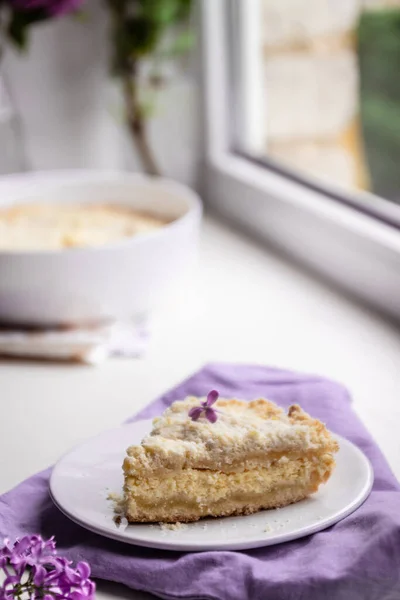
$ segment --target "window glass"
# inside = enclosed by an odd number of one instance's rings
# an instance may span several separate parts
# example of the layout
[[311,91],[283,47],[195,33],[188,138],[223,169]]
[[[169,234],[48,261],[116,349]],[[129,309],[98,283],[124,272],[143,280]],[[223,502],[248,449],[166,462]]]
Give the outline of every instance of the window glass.
[[400,0],[257,0],[246,5],[259,14],[251,16],[245,14],[241,43],[253,47],[241,49],[241,74],[235,85],[240,87],[241,102],[237,105],[242,117],[237,121],[236,144],[241,150],[258,158],[267,158],[315,182],[331,183],[342,188],[369,191],[400,204]]

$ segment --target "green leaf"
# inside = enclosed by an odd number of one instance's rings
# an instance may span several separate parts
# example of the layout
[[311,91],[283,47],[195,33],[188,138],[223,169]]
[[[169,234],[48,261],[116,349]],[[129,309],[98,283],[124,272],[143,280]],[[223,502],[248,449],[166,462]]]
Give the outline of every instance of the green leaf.
[[125,6],[131,4],[128,0],[128,4],[125,0],[106,0],[106,1],[109,5],[111,9],[117,12],[120,12],[124,10]]
[[178,14],[177,16],[180,21],[184,21],[188,19],[189,19],[190,16],[192,11],[193,5],[193,0],[179,0],[179,5]]
[[8,29],[8,35],[11,40],[18,49],[21,50],[25,49],[27,42],[27,29],[24,23],[17,19],[18,18],[13,18],[10,23]]
[[130,54],[137,56],[143,56],[152,53],[157,47],[163,32],[162,27],[155,21],[141,17],[132,17],[126,21],[124,34],[126,37],[125,42],[129,48]]
[[150,119],[154,116],[156,111],[155,102],[154,98],[149,98],[147,99],[143,99],[141,103],[141,112],[142,116],[146,119]]
[[90,17],[87,11],[86,11],[82,9],[77,9],[77,10],[73,12],[71,16],[73,17],[75,21],[84,24],[86,24],[90,22]]
[[10,39],[19,50],[25,50],[27,43],[29,27],[35,23],[45,20],[48,16],[45,11],[41,10],[18,11],[14,10],[11,15],[10,21],[7,28],[7,34]]
[[192,4],[192,0],[139,0],[140,10],[143,16],[165,26],[175,25],[187,18],[190,14]]
[[139,0],[140,10],[141,15],[148,20],[162,24],[169,24],[174,18],[176,14],[178,0]]
[[176,0],[166,0],[163,2],[159,3],[159,5],[154,8],[154,12],[150,14],[151,18],[162,25],[168,25],[174,22],[177,12],[177,5]]
[[176,35],[173,42],[169,42],[168,31],[174,32],[182,23],[182,18],[189,15],[193,0],[107,0],[110,10],[114,13],[112,46],[113,50],[113,70],[115,74],[121,74],[129,72],[139,60],[150,57],[158,52],[158,55],[172,58],[185,53],[193,44],[193,35],[186,32]]
[[193,46],[195,41],[195,36],[193,32],[189,31],[185,31],[177,35],[177,36],[169,47],[164,50],[162,54],[168,58],[172,58],[180,56],[187,53]]

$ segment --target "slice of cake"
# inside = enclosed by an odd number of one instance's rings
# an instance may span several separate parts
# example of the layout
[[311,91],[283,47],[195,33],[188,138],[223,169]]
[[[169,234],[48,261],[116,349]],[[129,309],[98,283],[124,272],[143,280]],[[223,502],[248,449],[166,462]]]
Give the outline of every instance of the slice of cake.
[[123,466],[125,476],[124,499],[126,516],[129,522],[190,522],[209,516],[218,517],[253,513],[262,509],[281,507],[301,500],[318,490],[319,485],[327,481],[335,465],[333,454],[338,451],[338,445],[324,425],[304,412],[296,405],[290,407],[287,414],[272,402],[262,399],[247,402],[238,400],[218,399],[218,392],[211,392],[205,401],[192,397],[176,402],[153,422],[153,430],[140,444],[129,448]]

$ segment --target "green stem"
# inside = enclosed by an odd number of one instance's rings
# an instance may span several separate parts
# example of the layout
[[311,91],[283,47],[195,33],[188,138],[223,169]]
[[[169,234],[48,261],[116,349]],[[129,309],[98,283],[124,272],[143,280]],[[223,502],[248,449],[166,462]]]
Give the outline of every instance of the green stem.
[[132,140],[135,146],[142,166],[146,173],[155,176],[159,176],[161,172],[151,145],[149,137],[149,120],[145,113],[140,97],[139,66],[139,60],[131,55],[128,48],[119,42],[124,39],[126,32],[126,24],[128,17],[126,2],[122,2],[117,0],[107,0],[110,9],[113,22],[113,36],[116,47],[116,58],[117,70],[121,78],[122,88],[125,106],[127,122]]
[[[19,111],[15,107],[12,102],[12,96],[11,98],[12,108],[14,113],[11,122],[11,127],[20,151],[20,163],[19,168],[23,171],[29,170],[29,161],[27,157],[26,151],[25,134],[24,129]],[[6,42],[7,41],[6,32],[4,28],[4,13],[0,7],[0,78],[1,76],[1,64],[4,57]]]
[[137,66],[133,65],[129,70],[124,70],[122,77],[122,81],[128,125],[134,143],[138,152],[140,160],[144,169],[149,175],[156,176],[160,176],[161,172],[150,143],[148,132],[148,119],[143,111],[139,96],[139,86],[138,81]]

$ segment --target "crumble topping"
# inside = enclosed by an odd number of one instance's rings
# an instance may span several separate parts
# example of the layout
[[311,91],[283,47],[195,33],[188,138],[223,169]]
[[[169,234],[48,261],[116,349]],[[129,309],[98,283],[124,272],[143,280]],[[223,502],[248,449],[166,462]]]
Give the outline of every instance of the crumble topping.
[[294,455],[307,452],[330,451],[335,443],[327,434],[326,430],[322,424],[312,419],[297,406],[292,407],[287,414],[273,403],[262,399],[251,402],[219,399],[214,406],[218,413],[218,420],[213,423],[204,418],[194,421],[187,416],[190,410],[199,403],[197,398],[190,397],[182,401],[175,402],[161,416],[154,419],[152,432],[144,438],[141,445],[129,448],[124,467],[127,474],[164,469],[205,468],[224,470],[246,469],[257,463],[267,466],[270,461],[287,460]]
[[79,247],[99,246],[110,243],[142,233],[150,232],[163,226],[165,222],[159,218],[139,212],[127,206],[115,204],[75,204],[56,202],[52,204],[43,204],[37,203],[17,205],[0,209],[0,250],[18,251],[35,250],[54,250]]

